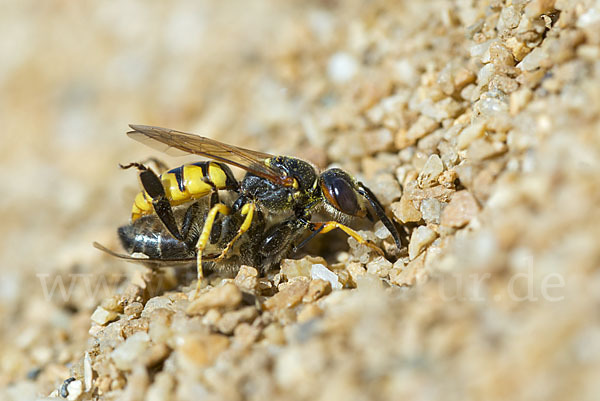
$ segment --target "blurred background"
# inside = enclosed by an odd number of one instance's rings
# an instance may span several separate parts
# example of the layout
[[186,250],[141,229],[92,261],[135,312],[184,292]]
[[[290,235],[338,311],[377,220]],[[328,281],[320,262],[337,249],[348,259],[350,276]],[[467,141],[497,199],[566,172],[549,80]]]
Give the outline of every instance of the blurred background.
[[[117,164],[138,161],[155,154],[171,165],[182,164],[186,159],[173,160],[129,139],[125,134],[130,123],[165,126],[199,133],[228,142],[270,152],[293,153],[310,142],[301,132],[301,120],[308,106],[298,87],[303,76],[326,74],[324,60],[307,63],[305,71],[296,71],[285,64],[317,37],[321,41],[308,56],[322,52],[332,45],[335,22],[324,3],[245,1],[212,2],[178,1],[167,3],[156,1],[127,1],[115,3],[48,1],[0,2],[0,166],[4,176],[0,200],[0,328],[0,387],[27,377],[36,378],[36,367],[49,365],[47,380],[21,394],[48,393],[69,374],[64,364],[79,357],[87,340],[89,315],[97,303],[114,288],[101,288],[93,297],[85,296],[76,275],[123,273],[124,264],[109,265],[98,262],[106,258],[90,246],[95,240],[116,248],[115,228],[128,221],[132,199],[138,189],[135,171],[121,171]],[[315,21],[311,32],[296,23],[299,14]],[[62,298],[60,288],[82,294]],[[324,162],[323,150],[314,152],[317,162]],[[64,284],[52,280],[64,276]]]

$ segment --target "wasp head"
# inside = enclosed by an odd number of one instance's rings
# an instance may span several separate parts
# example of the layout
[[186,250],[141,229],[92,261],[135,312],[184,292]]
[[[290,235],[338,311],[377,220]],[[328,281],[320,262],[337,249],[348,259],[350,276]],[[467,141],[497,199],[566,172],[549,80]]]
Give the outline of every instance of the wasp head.
[[367,217],[372,221],[373,219],[364,201],[367,200],[375,212],[377,216],[391,233],[398,247],[401,248],[400,236],[395,226],[386,215],[383,207],[369,188],[362,183],[357,181],[346,172],[338,168],[332,168],[323,172],[320,176],[319,181],[319,185],[323,198],[325,206],[327,210],[337,216]]

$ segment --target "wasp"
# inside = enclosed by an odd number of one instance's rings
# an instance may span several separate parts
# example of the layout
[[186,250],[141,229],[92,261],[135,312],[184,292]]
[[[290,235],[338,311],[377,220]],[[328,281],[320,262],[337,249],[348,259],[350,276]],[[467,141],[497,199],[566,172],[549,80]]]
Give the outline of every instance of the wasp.
[[[132,209],[131,224],[119,228],[118,232],[122,245],[130,254],[143,253],[147,258],[116,254],[96,243],[97,247],[116,256],[156,266],[196,263],[199,289],[203,280],[203,262],[215,266],[226,261],[253,265],[264,271],[280,261],[291,249],[298,249],[317,235],[339,229],[357,241],[383,254],[376,245],[366,240],[344,223],[354,217],[374,219],[369,205],[391,234],[397,247],[401,248],[400,236],[396,227],[386,215],[383,207],[371,190],[342,169],[331,168],[319,173],[316,167],[307,161],[287,156],[276,156],[227,144],[205,137],[171,129],[140,125],[130,125],[129,137],[172,155],[193,154],[213,160],[184,165],[157,175],[152,169],[140,163],[132,163],[121,168],[137,167],[142,190],[136,197]],[[312,214],[323,209],[333,218],[328,221],[312,222]],[[228,166],[237,167],[246,171],[244,178],[238,182]],[[311,233],[297,246],[293,246],[306,232]],[[213,252],[205,255],[208,246]],[[219,195],[220,191],[225,192],[225,198]]]

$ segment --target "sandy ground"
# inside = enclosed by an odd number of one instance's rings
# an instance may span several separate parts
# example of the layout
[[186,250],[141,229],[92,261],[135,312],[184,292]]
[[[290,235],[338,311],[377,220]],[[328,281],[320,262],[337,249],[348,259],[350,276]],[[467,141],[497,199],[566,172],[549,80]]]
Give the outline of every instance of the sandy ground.
[[[596,0],[384,1],[309,1],[152,2],[132,0],[113,3],[26,0],[0,3],[0,166],[5,173],[0,200],[0,400],[29,400],[50,397],[102,400],[286,400],[447,399],[528,400],[597,399],[600,355],[600,208],[600,2]],[[135,171],[120,171],[118,164],[157,156],[174,166],[194,158],[168,158],[126,137],[128,123],[168,126],[266,152],[304,157],[322,168],[333,164],[349,171],[373,189],[404,235],[405,246],[399,251],[380,222],[360,232],[386,251],[386,259],[333,232],[318,239],[303,259],[283,261],[281,269],[259,278],[251,267],[243,267],[234,279],[214,275],[196,301],[189,300],[195,276],[169,269],[155,273],[110,257],[91,247],[94,240],[118,250],[115,228],[128,222],[132,199],[138,189]]]

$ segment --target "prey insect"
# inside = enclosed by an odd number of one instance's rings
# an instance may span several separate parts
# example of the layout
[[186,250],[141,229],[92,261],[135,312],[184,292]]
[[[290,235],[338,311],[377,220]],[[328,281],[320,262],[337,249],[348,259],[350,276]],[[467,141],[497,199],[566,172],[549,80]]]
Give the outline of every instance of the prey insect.
[[[119,228],[119,236],[124,247],[130,254],[141,251],[148,259],[116,254],[97,244],[102,249],[118,256],[156,266],[196,262],[199,288],[203,279],[203,262],[215,266],[228,260],[237,260],[264,270],[279,262],[305,233],[310,233],[298,247],[317,236],[338,228],[357,241],[383,254],[379,248],[342,222],[352,217],[366,217],[373,222],[374,217],[368,205],[389,231],[397,247],[401,247],[400,236],[394,224],[386,215],[383,207],[369,188],[339,168],[331,168],[320,173],[313,165],[300,159],[286,156],[276,156],[230,145],[205,137],[165,128],[137,125],[131,125],[130,137],[172,155],[193,154],[213,160],[178,167],[157,175],[152,169],[135,162],[122,168],[138,168],[142,190],[136,197],[132,210],[132,224]],[[323,209],[334,218],[328,221],[312,222],[312,214]],[[247,170],[244,178],[238,183],[228,166],[232,166]],[[217,248],[215,253],[206,254],[207,247]],[[221,199],[218,191],[224,191],[228,199]]]

